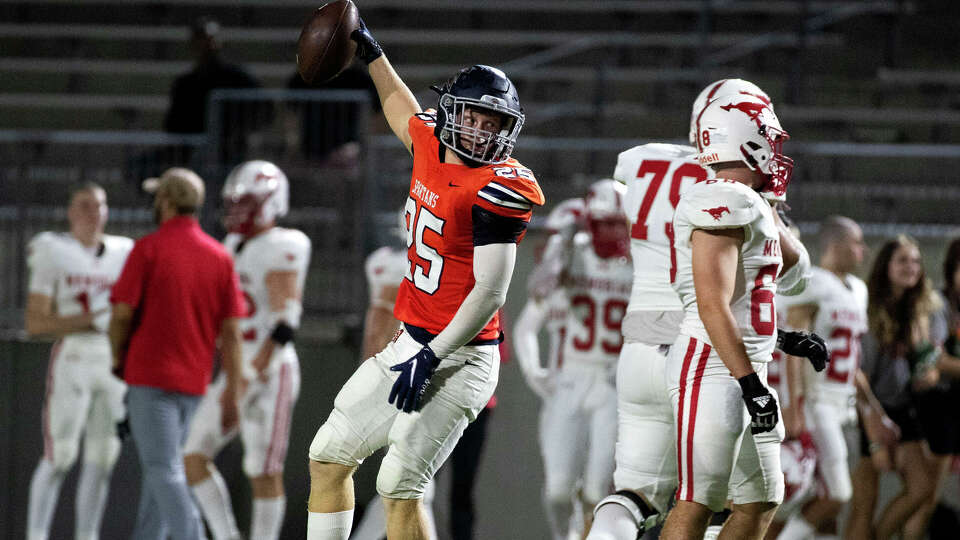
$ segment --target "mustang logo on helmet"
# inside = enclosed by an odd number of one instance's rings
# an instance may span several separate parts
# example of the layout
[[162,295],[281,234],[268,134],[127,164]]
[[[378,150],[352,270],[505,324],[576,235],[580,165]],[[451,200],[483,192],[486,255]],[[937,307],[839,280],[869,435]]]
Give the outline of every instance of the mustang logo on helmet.
[[747,115],[752,120],[756,120],[765,109],[769,109],[767,105],[761,103],[749,102],[740,102],[738,103],[732,103],[720,106],[720,108],[728,112],[733,109],[737,109]]

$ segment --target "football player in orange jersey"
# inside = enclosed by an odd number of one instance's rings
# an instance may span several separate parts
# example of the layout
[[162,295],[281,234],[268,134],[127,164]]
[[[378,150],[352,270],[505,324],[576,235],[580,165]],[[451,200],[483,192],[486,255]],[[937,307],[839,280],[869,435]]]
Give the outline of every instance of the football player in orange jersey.
[[513,83],[499,69],[478,65],[464,69],[440,89],[437,110],[423,111],[362,22],[352,36],[358,45],[357,55],[367,64],[390,127],[414,158],[405,216],[408,263],[393,313],[404,325],[383,351],[366,360],[340,390],[329,418],[319,429],[310,447],[311,491],[308,506],[308,540],[346,540],[350,532],[354,503],[352,474],[362,461],[379,447],[388,447],[376,481],[387,512],[387,532],[390,539],[418,540],[425,538],[420,501],[424,487],[452,451],[467,424],[475,419],[492,395],[498,379],[501,332],[497,310],[503,304],[514,267],[517,244],[523,237],[534,207],[544,204],[544,197],[531,171],[510,157],[525,118]]

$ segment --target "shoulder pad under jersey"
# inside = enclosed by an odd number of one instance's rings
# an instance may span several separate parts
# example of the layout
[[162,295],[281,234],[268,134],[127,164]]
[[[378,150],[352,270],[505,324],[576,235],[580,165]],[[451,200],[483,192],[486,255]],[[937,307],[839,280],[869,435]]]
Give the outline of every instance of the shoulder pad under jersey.
[[743,183],[727,180],[714,180],[710,179],[692,186],[682,195],[676,211],[675,221],[679,222],[684,221],[694,228],[711,229],[737,228],[745,226],[759,218],[761,214],[760,204],[768,204],[754,191]]

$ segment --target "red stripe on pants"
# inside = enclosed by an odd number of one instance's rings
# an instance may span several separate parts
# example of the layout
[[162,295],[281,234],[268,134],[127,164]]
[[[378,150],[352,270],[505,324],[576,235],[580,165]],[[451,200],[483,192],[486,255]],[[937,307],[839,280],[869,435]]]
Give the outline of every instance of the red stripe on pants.
[[690,412],[690,416],[688,424],[687,445],[687,497],[685,500],[693,500],[693,442],[699,394],[703,375],[711,348],[709,344],[703,342],[703,348],[699,357],[696,370],[694,374],[693,384],[691,392]]
[[678,474],[678,490],[676,496],[679,501],[681,497],[681,491],[684,485],[684,473],[682,448],[684,407],[685,403],[686,389],[686,379],[689,368],[690,361],[692,360],[696,347],[697,340],[691,337],[688,346],[683,362],[679,381],[680,385],[677,420],[677,452]]
[[277,454],[279,446],[285,448],[286,432],[285,419],[288,415],[284,414],[289,398],[290,389],[289,364],[281,364],[279,375],[279,385],[277,398],[275,407],[271,440],[266,454],[263,474],[272,474],[279,471],[277,465],[272,462],[281,460]]
[[45,397],[44,401],[42,430],[44,443],[44,458],[53,463],[53,443],[52,436],[50,432],[50,414],[51,402],[54,386],[54,377],[55,363],[63,344],[63,340],[58,340],[53,346],[51,352],[47,372]]

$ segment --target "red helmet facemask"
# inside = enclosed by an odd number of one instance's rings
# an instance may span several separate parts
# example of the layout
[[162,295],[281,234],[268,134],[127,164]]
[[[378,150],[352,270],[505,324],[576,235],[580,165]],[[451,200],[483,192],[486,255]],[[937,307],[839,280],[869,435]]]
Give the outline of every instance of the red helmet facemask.
[[224,204],[223,225],[229,232],[247,235],[253,231],[257,217],[264,202],[267,197],[250,194],[246,194],[239,197],[223,197]]
[[591,233],[592,244],[595,252],[600,258],[625,257],[629,255],[629,228],[625,220],[616,218],[596,220],[588,218],[588,227]]
[[770,145],[773,154],[769,164],[770,173],[767,177],[767,181],[760,191],[772,193],[775,197],[784,197],[787,187],[791,179],[794,166],[793,159],[783,155],[782,150],[784,141],[788,140],[789,136],[786,131],[767,125],[761,125],[760,130]]

